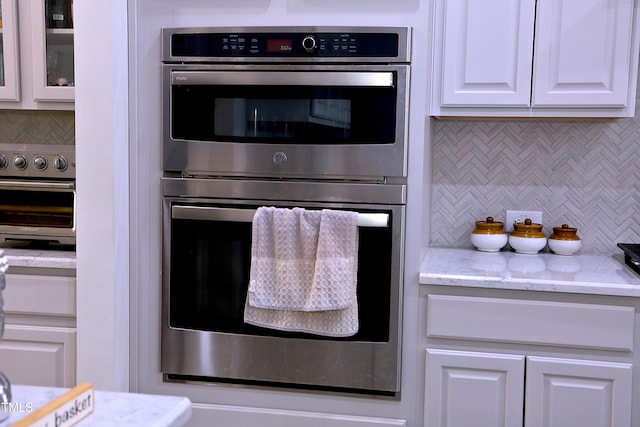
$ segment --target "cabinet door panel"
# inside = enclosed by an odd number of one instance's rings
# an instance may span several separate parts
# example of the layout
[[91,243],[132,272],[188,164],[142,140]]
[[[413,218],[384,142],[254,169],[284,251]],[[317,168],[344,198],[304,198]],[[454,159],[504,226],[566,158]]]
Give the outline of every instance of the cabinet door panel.
[[442,83],[441,106],[446,107],[483,105],[481,106],[515,106],[528,107],[530,102],[531,72],[535,0],[496,0],[488,2],[483,0],[448,0],[441,3],[444,10],[444,22],[442,48]]
[[632,0],[554,0],[539,2],[536,24],[533,100],[533,107],[540,106],[626,107],[628,103],[628,97],[634,9]]
[[522,425],[524,378],[524,356],[427,349],[426,361],[425,426],[469,427],[504,427]]
[[632,365],[628,364],[536,357],[527,357],[527,368],[525,414],[525,426],[530,427],[560,427],[569,426],[592,427],[629,427],[631,422]]
[[75,385],[76,379],[75,371],[76,363],[76,330],[69,328],[46,327],[19,325],[6,325],[5,331],[0,347],[0,371],[7,375],[10,381],[17,384],[56,387],[70,387]]

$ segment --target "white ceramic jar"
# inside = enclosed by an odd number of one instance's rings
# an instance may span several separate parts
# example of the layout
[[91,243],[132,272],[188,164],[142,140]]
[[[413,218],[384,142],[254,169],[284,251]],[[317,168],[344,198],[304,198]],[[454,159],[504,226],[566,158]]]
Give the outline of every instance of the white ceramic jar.
[[504,223],[496,221],[494,221],[493,217],[487,217],[485,221],[475,221],[476,227],[471,234],[471,242],[479,251],[488,252],[496,252],[505,247],[508,241],[508,236],[504,230]]
[[531,219],[527,218],[524,222],[514,224],[514,230],[509,237],[508,241],[510,246],[518,253],[525,254],[536,254],[546,246],[547,242],[547,238],[542,231],[543,225],[541,224],[533,223]]
[[569,224],[564,224],[560,227],[553,227],[554,233],[549,238],[548,244],[550,249],[556,254],[561,255],[567,255],[569,256],[575,254],[581,247],[581,241],[577,234],[577,228],[569,227]]

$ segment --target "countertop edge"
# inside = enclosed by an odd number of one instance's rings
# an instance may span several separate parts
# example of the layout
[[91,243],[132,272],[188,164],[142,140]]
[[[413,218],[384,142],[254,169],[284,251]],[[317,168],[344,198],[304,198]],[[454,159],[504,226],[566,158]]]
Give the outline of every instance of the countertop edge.
[[76,251],[65,251],[41,249],[30,249],[6,248],[0,247],[0,257],[3,253],[6,259],[9,270],[13,267],[64,269],[67,270],[76,270],[77,266],[76,255]]
[[508,251],[492,254],[464,248],[450,248],[430,247],[420,267],[419,281],[420,285],[451,286],[511,290],[517,290],[636,297],[640,297],[640,277],[620,261],[617,254],[579,254],[569,257],[545,253],[534,255],[523,255]]
[[[192,408],[191,402],[187,397],[95,390],[96,409],[90,416],[76,425],[81,426],[89,425],[100,427],[115,426],[174,427],[181,427],[190,419]],[[36,409],[68,390],[64,388],[18,385],[12,385],[12,402],[17,410],[15,412],[11,411],[9,419],[0,425],[1,426],[17,421],[29,413],[24,408]]]

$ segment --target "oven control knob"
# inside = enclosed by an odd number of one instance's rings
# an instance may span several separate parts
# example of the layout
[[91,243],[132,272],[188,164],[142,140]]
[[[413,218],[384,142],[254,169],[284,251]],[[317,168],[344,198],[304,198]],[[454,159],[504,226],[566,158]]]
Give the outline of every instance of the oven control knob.
[[36,156],[33,162],[36,169],[41,170],[42,170],[46,169],[47,165],[47,161],[44,157],[40,156]]
[[309,36],[305,36],[302,40],[302,46],[305,51],[310,53],[311,52],[315,51],[317,48],[317,43],[315,37],[311,35],[307,35]]
[[5,155],[0,155],[0,169],[4,169],[7,168],[8,164],[8,163],[7,159]]
[[17,155],[14,159],[14,165],[17,169],[22,170],[26,169],[28,165],[28,163],[25,157],[21,155]]
[[65,171],[68,167],[68,163],[66,159],[63,157],[59,156],[54,159],[54,168],[59,171],[61,172]]

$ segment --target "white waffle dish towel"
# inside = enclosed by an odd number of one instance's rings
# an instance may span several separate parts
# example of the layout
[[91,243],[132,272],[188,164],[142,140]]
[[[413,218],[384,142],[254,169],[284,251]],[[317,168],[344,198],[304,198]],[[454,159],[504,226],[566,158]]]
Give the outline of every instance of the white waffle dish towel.
[[346,211],[293,209],[262,207],[257,210],[253,220],[252,253],[249,288],[245,308],[245,322],[259,326],[281,330],[305,332],[330,336],[349,336],[355,334],[358,329],[356,285],[357,281],[357,256],[358,248],[357,213]]

